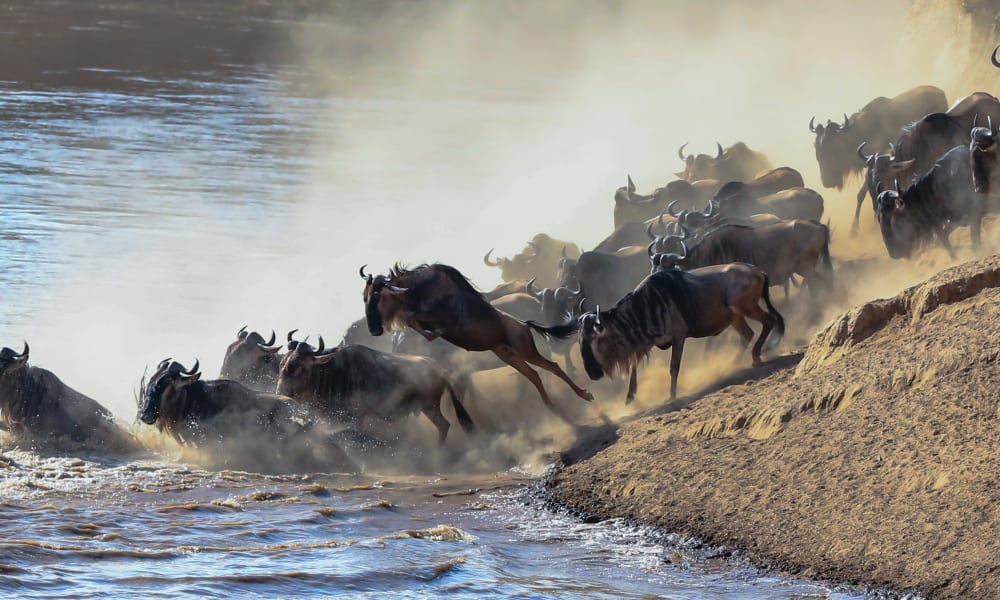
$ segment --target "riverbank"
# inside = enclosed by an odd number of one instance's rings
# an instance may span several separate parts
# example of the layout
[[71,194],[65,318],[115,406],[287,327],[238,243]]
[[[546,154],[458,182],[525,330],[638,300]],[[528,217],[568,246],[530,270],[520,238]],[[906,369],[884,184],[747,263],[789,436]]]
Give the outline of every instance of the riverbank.
[[919,592],[929,598],[1000,598],[1000,472],[993,461],[1000,451],[997,386],[1000,381],[1000,255],[950,268],[890,299],[864,303],[826,325],[803,353],[774,361],[773,374],[713,391],[677,411],[651,415],[591,436],[563,457],[569,465],[553,478],[555,501],[597,518],[629,518],[743,551],[758,564],[805,576]]

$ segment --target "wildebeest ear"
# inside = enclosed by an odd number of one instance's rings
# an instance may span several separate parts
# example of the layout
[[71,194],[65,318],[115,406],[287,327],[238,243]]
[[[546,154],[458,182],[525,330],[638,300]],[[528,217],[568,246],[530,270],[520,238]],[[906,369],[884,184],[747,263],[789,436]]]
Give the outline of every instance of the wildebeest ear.
[[896,195],[894,201],[894,208],[899,209],[903,208],[904,204],[902,197],[898,195]]
[[337,356],[339,348],[336,347],[321,355],[317,355],[315,358],[315,364],[325,365],[333,360]]
[[675,172],[674,175],[680,179],[683,179],[684,176],[684,172]]
[[288,346],[289,351],[294,351],[297,347],[299,343],[300,342],[292,340],[287,343],[287,348]]

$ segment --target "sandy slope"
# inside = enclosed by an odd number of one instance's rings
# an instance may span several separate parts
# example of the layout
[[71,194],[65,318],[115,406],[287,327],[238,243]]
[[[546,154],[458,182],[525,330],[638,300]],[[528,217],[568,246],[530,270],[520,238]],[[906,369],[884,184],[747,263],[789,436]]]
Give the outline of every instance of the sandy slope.
[[637,420],[618,429],[619,439],[604,450],[600,435],[592,444],[591,457],[565,468],[553,481],[557,500],[598,517],[633,517],[672,530],[699,535],[712,542],[745,549],[758,562],[814,576],[921,591],[930,597],[1000,598],[1000,422],[1000,255],[949,269],[891,299],[866,303],[834,320],[815,337],[796,367],[783,368],[762,380],[730,386],[695,401],[686,409]]

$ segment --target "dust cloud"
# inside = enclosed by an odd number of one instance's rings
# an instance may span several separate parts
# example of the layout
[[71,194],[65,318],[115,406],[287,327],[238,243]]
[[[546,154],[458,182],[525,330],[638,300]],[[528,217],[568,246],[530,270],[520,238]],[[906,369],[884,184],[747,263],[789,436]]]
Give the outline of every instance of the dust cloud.
[[[144,368],[169,355],[190,364],[198,356],[207,379],[217,374],[225,348],[241,325],[263,331],[323,333],[329,346],[363,313],[358,266],[382,273],[393,263],[445,262],[456,266],[484,290],[498,283],[498,273],[481,262],[487,249],[512,256],[538,231],[591,248],[612,230],[613,193],[630,173],[641,193],[666,184],[682,166],[676,148],[689,141],[688,152],[714,152],[715,144],[741,141],[767,154],[774,166],[793,166],[825,199],[831,225],[839,301],[816,314],[782,303],[790,330],[781,352],[803,345],[822,321],[857,301],[894,293],[950,262],[933,250],[911,263],[888,260],[866,205],[859,238],[849,236],[859,178],[839,191],[821,188],[808,119],[841,119],[879,95],[892,96],[921,83],[943,87],[950,102],[987,84],[990,40],[964,42],[978,30],[956,2],[880,2],[616,2],[556,0],[531,4],[502,2],[337,3],[291,15],[286,36],[273,46],[277,61],[288,66],[277,90],[260,99],[276,115],[303,101],[316,103],[292,144],[307,148],[306,178],[290,191],[284,208],[238,237],[217,238],[212,231],[230,226],[224,211],[214,212],[168,249],[140,237],[113,247],[103,276],[118,285],[70,275],[52,286],[52,295],[72,299],[73,311],[44,307],[35,329],[13,333],[33,341],[32,359],[130,421],[134,414],[132,391]],[[476,449],[482,455],[558,446],[568,434],[564,426],[524,431],[504,419],[545,416],[533,389],[511,398],[517,388],[503,370],[476,379],[489,393],[467,405],[475,417],[497,423],[506,443]],[[689,344],[681,374],[680,393],[689,393],[750,360],[725,339]],[[658,352],[640,386],[639,407],[662,402],[668,388]],[[598,404],[620,416],[622,394],[615,384],[587,382],[598,394]],[[578,402],[548,376],[544,383],[564,407]],[[415,430],[432,441],[430,426],[414,416]],[[977,59],[983,68],[955,69]]]

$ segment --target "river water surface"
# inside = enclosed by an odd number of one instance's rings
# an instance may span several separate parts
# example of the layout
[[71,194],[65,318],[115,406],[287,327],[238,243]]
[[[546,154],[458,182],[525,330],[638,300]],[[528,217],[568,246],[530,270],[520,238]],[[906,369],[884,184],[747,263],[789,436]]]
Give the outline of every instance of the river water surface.
[[[397,154],[354,145],[365,129],[382,136],[433,106],[446,106],[453,128],[486,122],[497,129],[543,118],[549,109],[506,87],[470,87],[447,72],[429,72],[435,98],[384,91],[401,73],[398,63],[381,64],[352,45],[370,47],[365,27],[386,26],[368,11],[318,24],[312,13],[280,12],[263,3],[108,3],[92,8],[57,2],[0,3],[0,206],[0,345],[32,344],[32,360],[108,406],[126,422],[134,420],[133,390],[145,366],[169,356],[201,356],[207,372],[218,367],[222,349],[243,321],[338,331],[360,315],[356,271],[367,239],[376,258],[398,259],[410,244],[428,253],[421,236],[436,237],[448,227],[415,218],[407,238],[387,244],[378,200],[402,194],[425,199],[447,184],[452,195],[433,209],[475,226],[478,212],[465,207],[474,185],[446,169],[432,173]],[[474,597],[862,598],[863,594],[765,574],[688,540],[618,522],[589,524],[545,506],[540,464],[474,474],[267,476],[238,471],[203,471],[169,446],[127,460],[77,451],[43,451],[7,443],[0,461],[0,588],[6,597],[317,597],[321,596]],[[316,74],[295,59],[288,39],[317,27],[328,27],[335,75],[327,86],[305,86]],[[444,163],[465,143],[443,133],[426,141],[424,153]],[[366,87],[344,87],[360,64],[366,68]],[[380,215],[367,230],[355,216],[370,207]],[[373,176],[394,176],[371,190]]]

